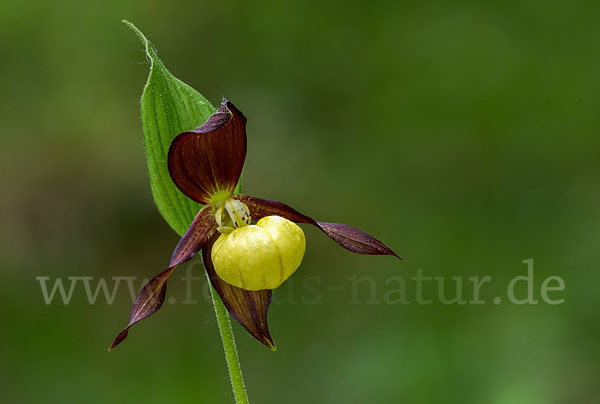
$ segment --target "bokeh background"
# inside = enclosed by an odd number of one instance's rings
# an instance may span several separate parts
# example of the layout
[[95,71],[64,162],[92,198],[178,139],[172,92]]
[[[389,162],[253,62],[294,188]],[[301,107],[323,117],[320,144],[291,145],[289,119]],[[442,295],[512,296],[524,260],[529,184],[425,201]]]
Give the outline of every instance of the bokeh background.
[[[244,176],[247,193],[285,201],[318,219],[352,224],[381,238],[409,260],[405,265],[388,257],[363,257],[344,251],[314,229],[307,228],[308,250],[304,263],[292,279],[276,292],[269,323],[279,351],[270,353],[234,324],[251,403],[600,403],[599,293],[600,165],[600,30],[597,1],[384,2],[330,1],[257,2],[161,1],[3,1],[0,7],[0,152],[2,201],[0,305],[2,309],[0,387],[6,403],[233,403],[213,310],[202,298],[205,281],[194,281],[195,304],[182,304],[187,288],[176,274],[167,295],[176,300],[133,330],[128,340],[111,354],[105,348],[126,322],[132,299],[123,284],[111,305],[101,296],[91,305],[80,283],[67,305],[57,297],[47,306],[36,277],[63,278],[91,275],[93,288],[101,277],[130,276],[151,277],[164,268],[178,239],[154,208],[147,180],[138,102],[149,69],[138,39],[119,20],[129,18],[147,34],[172,72],[217,104],[225,94],[248,116],[249,149]],[[433,304],[417,305],[412,277],[421,269],[424,276],[462,277],[464,298],[472,300],[468,277],[493,277],[481,290],[482,305],[442,305],[435,282],[427,282],[423,293]],[[523,260],[534,258],[534,293],[539,305],[514,305],[505,298],[509,280],[527,273]],[[554,306],[540,300],[540,286],[547,276],[562,276],[566,290],[549,295],[565,302]],[[405,278],[408,304],[385,304],[386,292],[399,288],[393,276]],[[202,265],[195,260],[190,271],[202,278]],[[353,290],[352,277],[369,278]],[[443,290],[452,297],[453,284]]]

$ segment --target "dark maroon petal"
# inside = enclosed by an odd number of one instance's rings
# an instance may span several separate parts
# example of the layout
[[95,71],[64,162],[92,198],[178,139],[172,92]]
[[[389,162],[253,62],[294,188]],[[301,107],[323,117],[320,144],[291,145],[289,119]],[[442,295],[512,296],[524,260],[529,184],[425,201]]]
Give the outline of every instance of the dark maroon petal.
[[203,248],[202,253],[205,268],[209,276],[213,287],[217,291],[228,311],[252,336],[271,350],[275,350],[275,345],[269,331],[267,320],[267,312],[272,298],[272,294],[271,290],[250,291],[236,287],[224,281],[216,273],[211,258],[211,254],[212,246],[217,238],[215,235]]
[[200,250],[205,243],[214,235],[217,225],[213,214],[211,208],[208,206],[200,210],[185,234],[180,240],[175,249],[172,255],[170,263],[171,267],[176,266],[192,258],[196,252]]
[[138,294],[131,310],[129,323],[125,329],[118,334],[109,348],[109,351],[113,349],[127,337],[129,329],[136,323],[150,316],[160,309],[165,299],[167,279],[176,267],[171,267],[156,276],[145,285]]
[[365,255],[392,255],[404,261],[404,259],[398,255],[386,245],[382,242],[367,233],[348,225],[335,223],[318,222],[318,226],[331,238],[343,247],[353,252]]
[[233,192],[238,182],[244,162],[246,153],[246,134],[245,129],[246,119],[240,111],[230,102],[224,99],[219,110],[214,114],[200,127],[194,131],[181,133],[172,141],[168,156],[168,167],[172,180],[183,193],[200,204],[207,204],[212,194],[220,190]]
[[253,220],[258,220],[265,216],[276,215],[298,223],[307,223],[316,226],[341,246],[350,251],[365,255],[391,255],[396,257],[403,261],[406,261],[382,242],[370,235],[349,225],[323,222],[318,222],[311,218],[280,202],[271,200],[267,200],[245,195],[236,195],[235,199],[238,199],[247,205],[250,210],[251,216]]

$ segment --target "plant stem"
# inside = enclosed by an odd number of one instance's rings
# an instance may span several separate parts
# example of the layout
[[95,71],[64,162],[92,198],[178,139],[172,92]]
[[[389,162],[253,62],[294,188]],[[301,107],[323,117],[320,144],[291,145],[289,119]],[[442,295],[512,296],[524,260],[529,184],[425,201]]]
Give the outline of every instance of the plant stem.
[[[238,355],[232,328],[228,312],[218,294],[211,285],[210,290],[221,338],[223,345],[231,383],[235,399],[237,404],[248,404],[248,399],[245,387]],[[208,280],[210,285],[210,278]]]

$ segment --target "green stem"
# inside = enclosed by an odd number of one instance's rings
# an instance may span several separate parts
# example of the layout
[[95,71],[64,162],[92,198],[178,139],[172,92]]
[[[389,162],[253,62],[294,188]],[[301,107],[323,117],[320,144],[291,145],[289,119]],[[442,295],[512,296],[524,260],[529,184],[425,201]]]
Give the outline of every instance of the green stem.
[[234,396],[237,404],[248,404],[248,399],[245,387],[238,355],[232,328],[228,312],[218,294],[211,285],[210,290],[221,338],[223,345]]

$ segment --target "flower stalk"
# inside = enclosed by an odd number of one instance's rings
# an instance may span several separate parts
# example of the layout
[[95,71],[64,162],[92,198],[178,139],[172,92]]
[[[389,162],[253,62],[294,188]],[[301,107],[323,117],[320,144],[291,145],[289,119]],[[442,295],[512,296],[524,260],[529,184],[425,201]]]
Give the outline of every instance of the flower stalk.
[[[220,335],[224,350],[230,379],[235,399],[237,404],[248,404],[248,399],[243,378],[240,362],[232,327],[228,312],[217,292],[211,285],[210,290]],[[210,279],[207,273],[207,279],[210,284]]]

